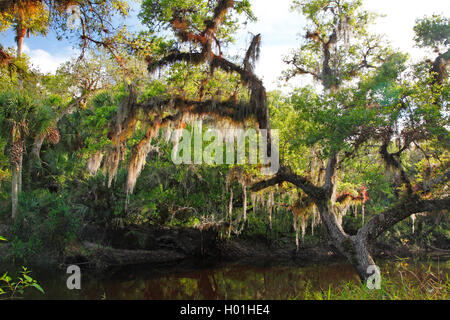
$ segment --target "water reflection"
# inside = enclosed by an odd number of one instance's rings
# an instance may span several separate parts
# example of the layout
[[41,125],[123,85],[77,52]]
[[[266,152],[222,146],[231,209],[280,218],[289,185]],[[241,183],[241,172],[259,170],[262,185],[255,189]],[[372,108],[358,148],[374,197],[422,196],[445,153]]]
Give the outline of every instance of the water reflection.
[[29,290],[25,298],[34,299],[138,299],[164,300],[187,299],[197,300],[234,299],[264,299],[268,300],[289,299],[302,299],[306,290],[322,290],[326,292],[330,284],[335,284],[342,281],[351,281],[358,282],[358,278],[353,268],[345,263],[339,264],[323,265],[304,267],[270,267],[258,268],[239,265],[210,268],[186,272],[178,272],[167,274],[150,269],[144,266],[122,268],[101,274],[83,271],[82,280],[82,289],[70,291],[66,287],[67,276],[63,270],[49,273],[41,271],[34,274],[46,291],[46,295],[42,296],[37,292]]

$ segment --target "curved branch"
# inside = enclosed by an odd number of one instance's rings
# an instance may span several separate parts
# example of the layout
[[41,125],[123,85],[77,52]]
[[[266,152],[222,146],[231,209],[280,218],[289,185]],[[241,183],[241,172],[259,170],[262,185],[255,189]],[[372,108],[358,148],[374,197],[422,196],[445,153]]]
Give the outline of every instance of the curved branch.
[[312,183],[306,178],[298,175],[294,173],[290,170],[283,166],[276,175],[270,179],[261,181],[254,184],[250,189],[253,193],[284,182],[288,182],[303,190],[306,194],[316,201],[316,200],[323,199],[325,194],[323,189],[316,186]]
[[359,230],[358,235],[370,242],[376,240],[379,236],[399,222],[407,218],[413,214],[443,210],[450,208],[450,197],[442,199],[426,200],[422,200],[416,197],[409,197],[397,205],[374,217],[365,225]]
[[147,61],[149,62],[148,71],[152,73],[157,69],[177,62],[184,62],[191,63],[195,65],[202,63],[205,59],[205,54],[196,52],[193,53],[189,52],[190,53],[180,52],[173,52],[158,61],[152,62],[150,57],[147,57]]

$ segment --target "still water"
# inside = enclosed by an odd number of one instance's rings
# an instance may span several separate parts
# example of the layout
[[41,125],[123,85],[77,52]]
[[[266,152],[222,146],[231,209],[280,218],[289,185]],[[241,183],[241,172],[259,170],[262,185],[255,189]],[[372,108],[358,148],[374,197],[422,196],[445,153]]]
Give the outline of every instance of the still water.
[[[206,299],[212,300],[217,299],[262,299],[267,300],[290,299],[302,299],[307,290],[314,291],[319,290],[327,291],[330,285],[351,281],[358,283],[358,278],[354,270],[349,264],[343,262],[323,265],[297,266],[276,266],[254,267],[236,264],[235,265],[191,267],[191,271],[156,270],[146,266],[132,266],[113,269],[101,273],[90,270],[82,270],[81,285],[81,290],[68,290],[66,284],[66,280],[70,275],[61,269],[44,270],[34,269],[32,275],[44,289],[47,294],[43,295],[33,288],[27,289],[24,298],[29,299],[150,299],[158,300],[187,299],[201,300]],[[410,264],[416,272],[426,271],[430,263],[421,263]],[[392,263],[381,263],[381,273],[392,269]],[[441,267],[448,267],[448,263],[444,263]],[[187,268],[179,266],[181,270]]]

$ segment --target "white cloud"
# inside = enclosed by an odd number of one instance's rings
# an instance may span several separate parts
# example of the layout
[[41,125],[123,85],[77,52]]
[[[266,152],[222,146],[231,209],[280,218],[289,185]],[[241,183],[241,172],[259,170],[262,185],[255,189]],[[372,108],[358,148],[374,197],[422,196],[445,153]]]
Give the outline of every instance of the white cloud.
[[74,51],[69,48],[64,49],[61,53],[54,55],[45,50],[41,49],[30,49],[28,45],[25,42],[24,47],[24,53],[28,55],[33,66],[37,68],[42,72],[47,73],[54,73],[61,64],[69,60],[72,55],[73,55]]

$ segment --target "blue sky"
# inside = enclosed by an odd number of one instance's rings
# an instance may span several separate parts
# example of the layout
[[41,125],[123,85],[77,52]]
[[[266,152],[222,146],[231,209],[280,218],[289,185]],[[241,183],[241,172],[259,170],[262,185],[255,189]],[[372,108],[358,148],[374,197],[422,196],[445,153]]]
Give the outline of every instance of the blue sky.
[[[290,11],[291,0],[251,0],[254,12],[258,19],[256,23],[249,24],[246,28],[239,31],[237,46],[231,50],[236,51],[250,41],[250,32],[254,34],[261,33],[262,37],[261,59],[257,66],[257,74],[262,77],[267,88],[271,90],[277,88],[277,80],[285,66],[282,61],[283,57],[291,50],[299,46],[300,39],[299,35],[305,22],[299,13]],[[385,33],[393,46],[405,52],[409,52],[414,59],[418,59],[428,53],[413,47],[413,27],[416,19],[428,15],[435,13],[450,15],[450,7],[449,2],[442,0],[365,0],[364,5],[366,9],[387,15],[379,19],[374,29],[377,33]],[[76,55],[76,51],[68,41],[57,41],[55,33],[51,32],[47,37],[35,37],[31,36],[25,40],[25,52],[31,57],[32,63],[39,67],[43,72],[54,72],[60,63],[64,62],[71,56]],[[126,24],[133,28],[139,28],[139,22],[136,16],[140,4],[130,1],[132,8],[132,13]],[[0,33],[0,43],[6,47],[14,46],[14,36],[12,32]],[[302,81],[293,81],[292,85],[298,85]]]

